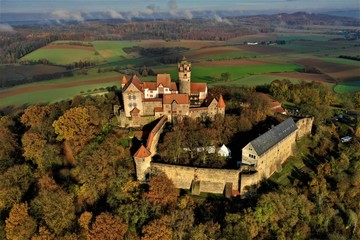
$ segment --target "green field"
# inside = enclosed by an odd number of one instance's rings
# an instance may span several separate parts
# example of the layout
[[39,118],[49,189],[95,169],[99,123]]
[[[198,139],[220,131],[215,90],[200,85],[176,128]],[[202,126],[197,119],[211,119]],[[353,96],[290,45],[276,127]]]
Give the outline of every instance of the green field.
[[92,94],[89,90],[93,91],[95,89],[110,87],[115,86],[120,84],[117,80],[113,82],[96,84],[90,84],[85,86],[81,86],[66,88],[52,89],[51,91],[45,90],[22,94],[1,99],[0,106],[15,105],[23,105],[43,103],[52,103],[66,99],[70,99],[77,95],[83,94],[81,92]]
[[[78,75],[71,77],[34,83],[21,85],[16,87],[0,90],[0,94],[10,91],[16,91],[18,95],[2,98],[0,100],[0,106],[29,104],[44,103],[50,103],[65,99],[69,99],[76,95],[87,93],[92,94],[91,90],[115,86],[120,87],[121,74],[114,72],[108,72],[99,74],[94,70],[90,70],[87,75]],[[102,79],[106,80],[106,79],[116,78],[116,80],[110,82],[98,83],[98,81]],[[27,88],[35,89],[30,92],[26,91]],[[85,80],[86,84],[78,86],[84,82]]]
[[50,63],[58,65],[64,65],[71,64],[75,62],[84,61],[82,62],[87,61],[99,63],[103,61],[104,60],[100,57],[102,56],[97,55],[95,51],[84,50],[80,49],[51,49],[41,48],[21,58],[21,60],[27,60],[32,61],[30,60],[36,61],[42,59],[47,59]]
[[360,81],[354,81],[352,82],[340,83],[335,86],[334,89],[335,92],[343,94],[344,93],[351,93],[355,92],[360,91]]
[[228,53],[214,54],[208,55],[199,59],[199,60],[203,60],[207,61],[212,60],[229,60],[234,59],[251,58],[255,58],[262,55],[262,54],[255,52],[248,52],[245,51],[241,52],[232,52]]
[[[281,78],[274,76],[256,75],[258,76],[250,76],[238,79],[238,80],[231,81],[225,82],[212,82],[208,84],[211,86],[215,86],[213,87],[220,86],[235,86],[233,87],[240,86],[255,86],[259,85],[270,84],[272,81],[281,79]],[[300,83],[298,79],[290,78],[286,78],[292,82],[292,83],[296,84]]]
[[328,62],[342,64],[350,65],[355,66],[359,66],[360,68],[360,61],[351,60],[342,58],[319,58],[322,60]]
[[94,41],[92,43],[98,53],[105,59],[106,59],[111,62],[118,60],[120,60],[127,56],[127,52],[124,52],[123,48],[136,46],[138,45],[134,42],[126,41]]
[[[213,76],[221,77],[221,73],[226,73],[226,72],[230,73],[232,80],[237,80],[241,78],[249,76],[254,76],[269,73],[292,72],[296,72],[302,69],[299,65],[293,64],[270,64],[268,65],[262,65],[240,66],[214,66],[204,67],[196,66],[192,68],[192,80],[195,82],[205,82],[210,83],[214,82]],[[168,71],[171,75],[172,79],[177,79],[177,71],[174,66],[174,70]]]
[[303,40],[306,41],[317,41],[321,42],[328,41],[335,38],[339,38],[339,36],[337,35],[318,34],[317,34],[278,34],[278,40],[293,41]]

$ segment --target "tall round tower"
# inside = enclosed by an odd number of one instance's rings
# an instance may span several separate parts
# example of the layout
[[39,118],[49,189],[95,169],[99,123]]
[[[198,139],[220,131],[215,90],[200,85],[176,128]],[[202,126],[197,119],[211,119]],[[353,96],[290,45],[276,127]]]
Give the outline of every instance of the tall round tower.
[[190,87],[191,83],[191,63],[187,61],[185,57],[184,57],[182,61],[179,63],[178,64],[178,69],[179,87],[179,93],[184,94],[188,94],[190,97],[190,91],[191,91]]

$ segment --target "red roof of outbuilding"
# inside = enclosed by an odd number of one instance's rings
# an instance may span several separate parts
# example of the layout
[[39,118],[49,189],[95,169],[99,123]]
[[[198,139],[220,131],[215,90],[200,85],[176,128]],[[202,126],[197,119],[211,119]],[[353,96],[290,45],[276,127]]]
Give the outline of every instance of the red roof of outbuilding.
[[135,154],[134,157],[141,158],[145,158],[151,156],[151,152],[142,145],[141,146]]
[[187,94],[165,94],[163,98],[163,103],[166,104],[170,104],[174,101],[178,104],[189,104],[189,98]]

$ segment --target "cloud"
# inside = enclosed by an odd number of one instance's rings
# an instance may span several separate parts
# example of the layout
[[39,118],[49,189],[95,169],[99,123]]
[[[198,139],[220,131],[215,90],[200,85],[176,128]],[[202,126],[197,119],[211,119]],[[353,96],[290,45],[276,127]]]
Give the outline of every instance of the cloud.
[[177,15],[177,13],[178,9],[176,0],[169,0],[167,6],[168,4],[169,11],[171,15]]
[[51,13],[51,17],[59,21],[63,20],[68,21],[76,21],[80,22],[84,21],[84,19],[81,12],[77,11],[76,11],[58,10]]
[[167,4],[168,6],[169,12],[172,16],[179,17],[183,18],[192,19],[193,15],[191,11],[192,10],[186,9],[182,10],[178,8],[176,0],[169,0]]
[[151,4],[153,5],[148,5],[144,11],[145,13],[151,15],[157,12],[159,12],[160,8],[158,6]]
[[122,16],[123,15],[114,10],[109,10],[108,13],[111,18],[116,19],[124,19],[124,17]]
[[15,32],[15,30],[8,24],[0,24],[0,32]]
[[214,16],[215,21],[219,23],[224,23],[229,25],[233,25],[233,24],[229,19],[223,18],[222,18],[216,14]]

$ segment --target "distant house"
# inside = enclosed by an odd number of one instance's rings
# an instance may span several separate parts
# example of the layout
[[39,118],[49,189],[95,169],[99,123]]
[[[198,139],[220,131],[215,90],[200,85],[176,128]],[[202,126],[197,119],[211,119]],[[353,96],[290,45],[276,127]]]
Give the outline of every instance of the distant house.
[[223,144],[218,150],[218,155],[224,157],[231,157],[231,150]]
[[341,142],[344,143],[348,142],[352,140],[352,137],[348,136],[343,137],[341,138]]
[[273,100],[270,102],[270,106],[271,110],[272,110],[278,113],[285,115],[287,114],[285,109],[282,107],[280,102]]
[[[195,148],[195,151],[199,153],[200,152],[204,152],[204,151],[210,154],[212,154],[216,153],[220,156],[225,157],[231,157],[231,150],[223,144],[221,147],[216,149],[216,147],[215,146],[199,147]],[[183,148],[184,151],[191,151],[191,149],[187,148]]]

